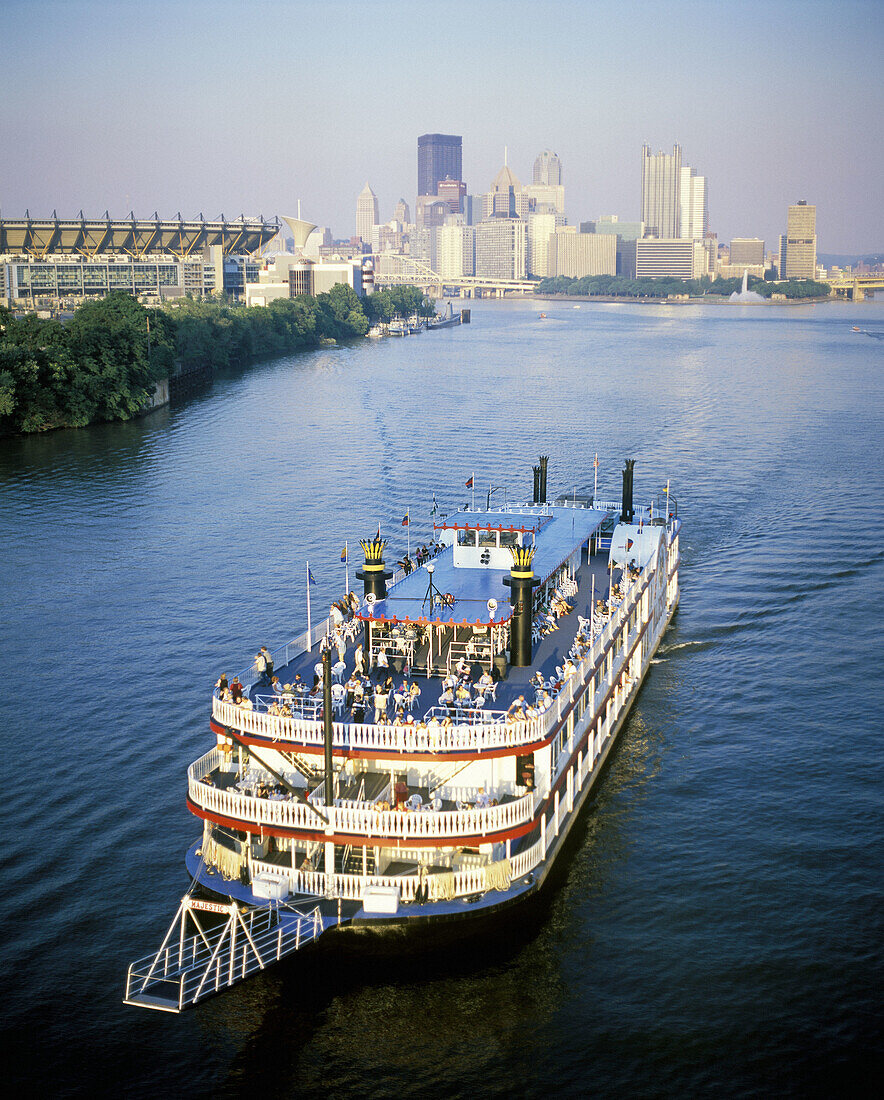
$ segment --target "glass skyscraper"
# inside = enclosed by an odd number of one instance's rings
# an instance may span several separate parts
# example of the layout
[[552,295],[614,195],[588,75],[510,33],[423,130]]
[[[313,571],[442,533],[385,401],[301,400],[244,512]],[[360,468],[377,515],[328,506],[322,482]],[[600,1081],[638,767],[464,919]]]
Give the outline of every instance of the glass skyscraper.
[[438,134],[425,134],[418,137],[418,195],[436,195],[439,182],[447,178],[454,180],[462,180],[462,136]]

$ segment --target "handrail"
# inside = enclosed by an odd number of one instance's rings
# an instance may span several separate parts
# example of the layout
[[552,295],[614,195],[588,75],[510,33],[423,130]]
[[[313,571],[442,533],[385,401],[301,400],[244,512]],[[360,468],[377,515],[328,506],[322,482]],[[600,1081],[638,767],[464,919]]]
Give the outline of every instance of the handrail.
[[[339,752],[428,753],[477,752],[528,745],[549,738],[573,703],[575,696],[585,690],[590,677],[600,670],[617,644],[623,622],[632,614],[656,573],[656,559],[645,565],[638,577],[634,580],[583,658],[577,663],[577,671],[556,695],[551,706],[541,716],[503,725],[497,721],[470,725],[463,723],[437,729],[419,730],[412,724],[401,727],[383,724],[333,722],[333,748]],[[323,744],[322,722],[266,714],[242,709],[213,695],[212,712],[217,722],[253,737],[320,748]],[[678,529],[677,525],[669,538],[670,549]]]
[[[323,807],[331,828],[335,833],[385,838],[415,838],[479,836],[500,832],[528,822],[533,818],[540,797],[538,792],[529,792],[513,801],[478,809],[407,812],[396,810],[376,810],[371,804]],[[266,826],[316,831],[317,825],[311,809],[299,801],[263,799],[208,785],[199,778],[214,770],[224,758],[219,749],[213,749],[188,768],[188,792],[192,802],[204,810],[237,820]]]

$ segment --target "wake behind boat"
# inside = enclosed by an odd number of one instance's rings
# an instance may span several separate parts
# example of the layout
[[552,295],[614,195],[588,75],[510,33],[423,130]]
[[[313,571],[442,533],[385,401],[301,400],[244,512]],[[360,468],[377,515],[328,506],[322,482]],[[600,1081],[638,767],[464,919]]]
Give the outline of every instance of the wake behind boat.
[[129,966],[125,1003],[177,1013],[330,933],[348,937],[459,937],[466,922],[509,919],[510,910],[540,892],[616,740],[679,599],[679,519],[670,493],[638,509],[633,506],[633,461],[625,463],[621,501],[598,501],[595,491],[547,502],[547,459],[534,468],[534,500],[495,508],[465,508],[434,523],[436,542],[394,574],[385,567],[385,538],[363,540],[362,597],[349,592],[325,621],[272,655],[264,651],[240,677],[220,679],[212,698],[213,746],[188,768],[188,809],[203,822],[202,836],[185,854],[192,882],[158,951]]

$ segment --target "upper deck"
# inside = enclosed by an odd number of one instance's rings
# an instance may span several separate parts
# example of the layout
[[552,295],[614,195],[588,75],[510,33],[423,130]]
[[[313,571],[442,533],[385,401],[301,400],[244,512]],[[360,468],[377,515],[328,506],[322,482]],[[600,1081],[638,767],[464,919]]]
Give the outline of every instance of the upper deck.
[[507,623],[513,614],[505,581],[510,575],[513,548],[527,546],[534,548],[533,569],[543,598],[549,585],[554,586],[558,572],[569,563],[572,574],[580,563],[581,547],[585,546],[608,516],[607,511],[577,506],[528,505],[497,510],[461,510],[435,527],[447,548],[430,563],[433,569],[421,568],[401,577],[391,588],[385,598],[360,607],[359,618],[369,623],[474,624],[481,627]]

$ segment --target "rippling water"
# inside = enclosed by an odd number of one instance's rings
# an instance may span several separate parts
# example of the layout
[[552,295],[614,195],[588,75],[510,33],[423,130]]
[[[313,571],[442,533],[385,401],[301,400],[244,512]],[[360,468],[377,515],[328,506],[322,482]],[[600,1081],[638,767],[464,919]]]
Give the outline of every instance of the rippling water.
[[[2,808],[4,1027],[15,1043],[6,1063],[19,1093],[135,1095],[599,1095],[833,1095],[871,1087],[879,1047],[882,974],[880,609],[884,592],[883,346],[850,328],[884,328],[882,304],[775,307],[644,307],[476,302],[472,327],[285,358],[218,378],[203,395],[137,422],[0,442],[0,530],[3,571],[2,650],[12,673],[0,705],[6,755]],[[551,491],[592,484],[594,452],[600,453],[600,495],[618,495],[622,458],[636,456],[636,497],[654,495],[670,476],[684,521],[681,603],[563,874],[540,917],[504,937],[445,956],[376,961],[307,954],[178,1018],[121,1006],[126,963],[157,946],[186,884],[181,855],[200,829],[184,808],[184,768],[208,746],[208,690],[219,672],[241,669],[262,642],[273,648],[305,626],[304,563],[315,573],[314,616],[343,588],[340,547],[382,527],[398,551],[409,506],[415,538],[425,538],[433,492],[443,511],[467,500],[466,478],[530,495],[537,454],[549,453]]]

